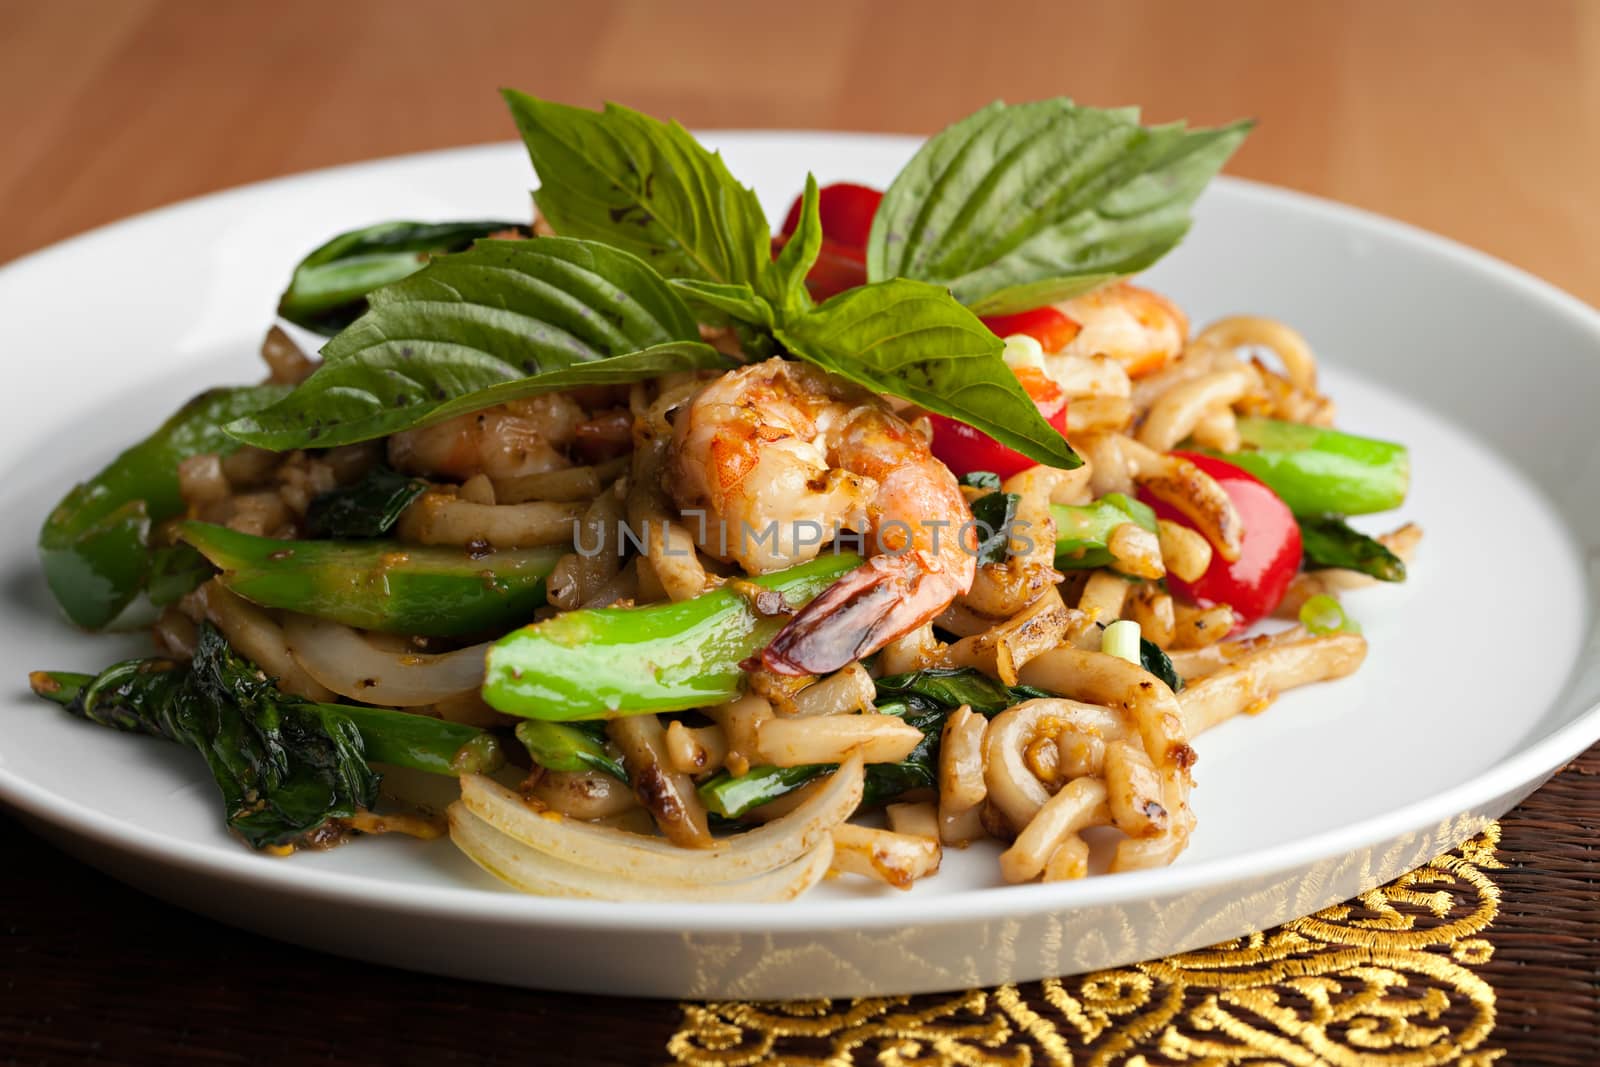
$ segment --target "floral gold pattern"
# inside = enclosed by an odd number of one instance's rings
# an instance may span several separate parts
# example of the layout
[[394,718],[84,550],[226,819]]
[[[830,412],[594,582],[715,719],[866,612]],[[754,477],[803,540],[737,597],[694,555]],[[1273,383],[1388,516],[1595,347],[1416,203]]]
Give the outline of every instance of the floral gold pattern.
[[1189,953],[1077,977],[954,994],[773,1003],[733,1002],[682,1005],[683,1023],[667,1044],[673,1062],[698,1067],[735,1067],[768,1063],[815,1067],[1037,1067],[1155,1067],[1163,1064],[1429,1067],[1448,1064],[1476,1067],[1500,1060],[1503,1051],[1486,1045],[1495,1021],[1495,991],[1473,970],[1491,959],[1493,948],[1481,935],[1498,913],[1499,890],[1486,872],[1503,867],[1495,856],[1500,829],[1493,825],[1454,850],[1378,889],[1278,928]]

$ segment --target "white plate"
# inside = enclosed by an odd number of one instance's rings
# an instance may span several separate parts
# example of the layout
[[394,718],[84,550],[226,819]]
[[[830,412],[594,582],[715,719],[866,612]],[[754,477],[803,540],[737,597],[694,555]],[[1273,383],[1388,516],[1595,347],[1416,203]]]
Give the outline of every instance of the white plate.
[[[211,784],[190,752],[75,721],[26,695],[28,668],[92,669],[145,648],[142,638],[86,638],[57,620],[34,562],[33,536],[56,498],[203,385],[260,376],[254,353],[293,262],[332,232],[389,218],[525,217],[531,172],[519,147],[494,145],[347,167],[226,192],[126,221],[36,254],[0,271],[0,332],[10,416],[0,422],[0,590],[0,705],[0,795],[66,849],[148,891],[227,922],[333,952],[465,977],[579,991],[685,997],[773,997],[905,993],[1084,971],[1184,950],[1283,922],[1365,890],[1455,844],[1512,805],[1600,735],[1600,642],[1594,627],[1600,487],[1595,405],[1600,398],[1600,316],[1573,299],[1486,257],[1392,222],[1275,189],[1224,180],[1205,196],[1190,239],[1148,278],[1201,321],[1239,310],[1281,317],[1304,331],[1321,354],[1346,427],[1408,442],[1414,454],[1415,492],[1404,513],[1428,531],[1409,583],[1351,597],[1373,651],[1355,678],[1286,696],[1264,716],[1232,722],[1200,739],[1194,844],[1173,868],[1068,883],[999,888],[990,848],[949,854],[943,872],[906,895],[837,882],[784,906],[631,905],[531,898],[503,891],[445,844],[382,839],[286,860],[251,854],[224,834]],[[777,218],[809,166],[822,179],[885,182],[915,147],[910,139],[840,135],[727,133],[712,137]]]

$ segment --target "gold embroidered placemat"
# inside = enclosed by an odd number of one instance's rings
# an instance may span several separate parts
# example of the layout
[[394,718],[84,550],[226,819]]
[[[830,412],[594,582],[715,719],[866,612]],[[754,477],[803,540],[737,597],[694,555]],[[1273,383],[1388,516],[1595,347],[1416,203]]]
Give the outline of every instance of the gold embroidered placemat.
[[667,1045],[675,1062],[700,1067],[777,1063],[823,1067],[969,1065],[1176,1064],[1489,1064],[1504,1054],[1490,1039],[1495,1023],[1495,990],[1475,971],[1493,957],[1493,945],[1479,935],[1497,918],[1500,892],[1493,880],[1500,829],[1496,825],[1450,853],[1354,900],[1270,931],[1173,957],[1066,979],[945,995],[772,1003],[730,1002],[683,1006],[683,1023]]
[[1085,1065],[1335,1065],[1339,1067],[1510,1064],[1600,1065],[1600,834],[1600,747],[1595,747],[1503,820],[1444,856],[1354,900],[1263,933],[1186,954],[1077,977],[943,995],[777,1003],[730,1002],[681,1004],[679,1026],[665,1045],[669,1062],[697,1067],[766,1064],[887,1067]]

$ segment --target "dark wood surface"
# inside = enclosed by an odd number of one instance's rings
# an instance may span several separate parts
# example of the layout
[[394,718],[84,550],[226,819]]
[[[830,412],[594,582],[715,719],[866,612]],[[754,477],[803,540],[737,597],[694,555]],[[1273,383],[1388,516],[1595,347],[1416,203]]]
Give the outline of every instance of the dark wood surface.
[[[665,1044],[681,1021],[675,1002],[576,996],[507,988],[416,974],[345,960],[242,933],[161,903],[77,863],[34,837],[9,818],[0,818],[0,850],[6,872],[0,893],[0,1063],[135,1063],[183,1064],[310,1063],[585,1065],[665,1063]],[[1486,934],[1496,953],[1478,972],[1496,989],[1499,1025],[1487,1044],[1507,1049],[1507,1064],[1559,1064],[1586,1067],[1600,1061],[1600,860],[1594,828],[1600,820],[1600,751],[1597,746],[1503,820],[1500,917]]]
[[[770,126],[928,131],[989,100],[1068,93],[1093,104],[1141,103],[1151,118],[1213,122],[1250,114],[1263,121],[1230,170],[1356,203],[1440,231],[1513,261],[1592,301],[1600,300],[1600,212],[1593,206],[1600,142],[1600,4],[1578,0],[1288,4],[1255,0],[1193,6],[1144,0],[1108,4],[976,4],[947,0],[814,0],[804,5],[586,0],[582,3],[278,0],[270,5],[199,0],[0,0],[0,261],[126,214],[229,185],[362,158],[510,137],[494,88],[504,83],[580,104],[611,98],[704,127]],[[163,905],[79,865],[0,817],[0,1063],[656,1063],[679,1016],[675,1004],[544,994],[427,977],[337,959],[243,934]],[[1498,952],[1482,972],[1497,988],[1504,1062],[1589,1064],[1600,1060],[1600,866],[1593,845],[1600,814],[1600,759],[1593,752],[1505,820],[1502,917],[1489,934]]]

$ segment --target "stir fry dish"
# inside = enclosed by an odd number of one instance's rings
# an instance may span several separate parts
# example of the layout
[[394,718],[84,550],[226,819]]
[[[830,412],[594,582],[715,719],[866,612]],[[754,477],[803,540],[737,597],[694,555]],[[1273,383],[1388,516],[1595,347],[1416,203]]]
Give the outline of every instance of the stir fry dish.
[[[262,349],[266,381],[204,391],[55,506],[39,535],[42,571],[67,620],[88,631],[150,625],[159,654],[90,673],[35,671],[32,690],[74,716],[193,748],[216,780],[228,829],[249,848],[279,855],[386,831],[449,840],[496,877],[528,893],[632,900],[785,900],[834,875],[905,888],[939,870],[944,849],[995,838],[1004,882],[1064,880],[1171,864],[1194,834],[1195,736],[1296,686],[1342,678],[1361,666],[1367,643],[1338,598],[1368,583],[1402,581],[1421,532],[1411,525],[1372,538],[1345,520],[1399,507],[1410,479],[1405,447],[1339,431],[1310,346],[1287,324],[1232,316],[1194,331],[1179,305],[1128,280],[1181,242],[1196,198],[1245,137],[1249,124],[1195,130],[1056,99],[980,110],[930,139],[885,190],[807,179],[776,235],[755,195],[682,128],[615,105],[596,112],[505,93],[539,179],[531,219],[382,223],[335,236],[295,266]],[[460,797],[440,812],[379,786],[396,768],[456,779]]]

